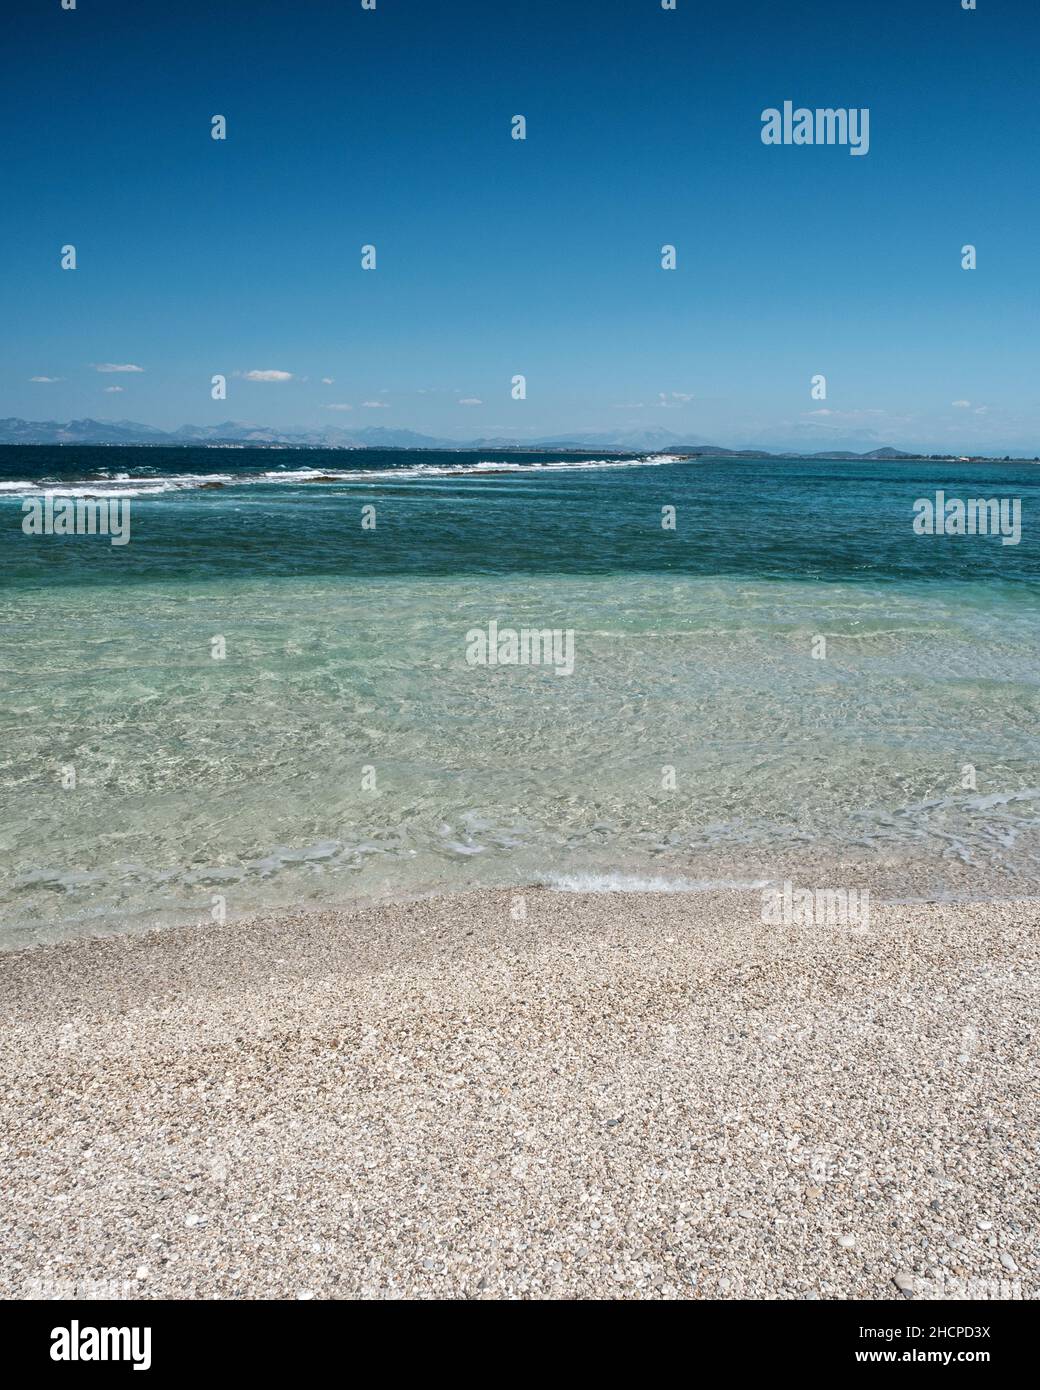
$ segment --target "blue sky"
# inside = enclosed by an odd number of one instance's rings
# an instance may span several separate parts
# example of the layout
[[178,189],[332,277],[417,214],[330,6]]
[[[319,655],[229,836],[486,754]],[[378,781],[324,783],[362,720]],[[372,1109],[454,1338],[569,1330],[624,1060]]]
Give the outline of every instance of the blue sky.
[[[0,416],[131,418],[164,427],[236,419],[276,425],[400,426],[455,438],[655,427],[718,442],[1038,452],[1040,443],[1036,54],[1040,46],[1040,9],[1030,0],[981,0],[973,13],[954,0],[849,4],[679,0],[673,13],[654,0],[379,0],[373,13],[354,0],[158,4],[8,0],[5,45],[14,61],[0,97],[5,132]],[[870,153],[856,158],[843,146],[764,146],[760,113],[788,99],[805,106],[870,108]],[[210,400],[210,376],[228,376],[228,400]],[[227,116],[228,140],[210,139],[210,116]],[[360,269],[363,243],[377,245],[378,270]],[[59,249],[75,243],[78,269],[59,269]],[[660,269],[662,244],[677,246],[678,269]],[[978,246],[978,269],[961,270],[963,244]],[[513,374],[527,376],[527,400],[510,399]],[[809,397],[813,374],[826,374],[827,400]],[[528,119],[527,141],[509,138],[515,113]],[[288,381],[249,381],[254,371],[290,373]]]

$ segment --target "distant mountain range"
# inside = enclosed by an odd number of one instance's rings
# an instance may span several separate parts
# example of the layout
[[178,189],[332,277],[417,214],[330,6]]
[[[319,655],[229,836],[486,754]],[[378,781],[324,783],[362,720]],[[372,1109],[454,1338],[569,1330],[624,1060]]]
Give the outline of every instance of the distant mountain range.
[[502,449],[522,447],[645,452],[649,450],[682,447],[714,448],[708,442],[685,437],[661,428],[610,432],[579,432],[572,435],[529,439],[513,437],[485,437],[464,441],[431,436],[409,430],[378,426],[350,430],[335,426],[278,429],[233,421],[208,426],[186,425],[170,432],[131,421],[74,420],[67,422],[0,419],[0,444],[110,444],[133,445],[236,445],[292,447],[449,449],[466,448]]
[[807,452],[760,448],[731,449],[658,427],[639,430],[583,432],[532,439],[509,437],[484,437],[466,441],[439,438],[404,429],[374,426],[352,431],[336,427],[279,429],[232,421],[206,426],[188,425],[169,431],[127,420],[105,421],[86,418],[63,423],[55,421],[29,421],[16,417],[0,419],[0,445],[125,445],[302,448],[470,449],[498,450],[519,448],[641,453],[667,450],[726,456],[751,457],[775,454],[841,459],[908,459],[922,456],[887,446],[864,452],[845,450],[820,450]]
[[407,448],[452,447],[450,442],[409,431],[375,427],[353,432],[334,427],[283,430],[231,421],[209,426],[188,425],[169,431],[127,420],[107,421],[85,418],[62,423],[55,421],[29,421],[14,417],[0,420],[0,444],[100,444],[123,445],[235,445],[351,448],[356,447],[384,447]]

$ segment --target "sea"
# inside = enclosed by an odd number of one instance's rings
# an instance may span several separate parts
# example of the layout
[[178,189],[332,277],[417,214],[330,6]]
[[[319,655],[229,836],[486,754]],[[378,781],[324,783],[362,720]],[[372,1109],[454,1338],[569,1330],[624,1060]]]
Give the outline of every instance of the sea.
[[[76,936],[239,919],[260,912],[352,905],[489,887],[554,890],[696,892],[721,884],[864,888],[890,900],[1031,897],[1040,892],[1040,463],[502,452],[17,446],[0,449],[0,945],[8,948]],[[938,492],[948,499],[1018,499],[1021,536],[919,533],[914,517]],[[30,517],[49,499],[52,513],[63,499],[127,499],[129,543],[98,534],[33,534]],[[556,645],[505,640],[524,631],[555,634]]]

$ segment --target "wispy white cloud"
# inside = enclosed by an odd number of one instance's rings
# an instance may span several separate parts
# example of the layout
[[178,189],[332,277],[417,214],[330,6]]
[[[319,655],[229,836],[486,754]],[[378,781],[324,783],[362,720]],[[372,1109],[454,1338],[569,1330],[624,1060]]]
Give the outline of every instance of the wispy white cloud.
[[334,379],[330,377],[321,377],[321,383],[328,385],[333,384]]
[[388,402],[371,400],[362,402],[362,408],[389,408]]
[[354,407],[348,403],[330,403],[323,406],[324,409],[336,411],[351,411]]
[[42,383],[50,384],[58,382],[64,379],[41,375],[39,376],[34,376],[29,380],[34,383]]
[[954,408],[966,409],[970,407],[971,402],[967,400],[957,400],[951,403]]
[[123,387],[116,385],[104,388],[104,393],[120,393],[124,391]]
[[802,413],[806,418],[821,417],[830,417],[836,420],[852,421],[886,415],[885,411],[878,409],[860,409],[845,411],[838,411],[826,407]]
[[245,380],[257,382],[285,382],[293,379],[293,373],[275,369],[268,369],[258,370],[254,369],[241,374]]
[[92,364],[97,371],[103,373],[142,373],[145,369],[135,364],[119,364],[106,363],[102,364]]
[[478,406],[484,404],[481,399],[473,397],[466,397],[459,400],[457,404],[464,406]]

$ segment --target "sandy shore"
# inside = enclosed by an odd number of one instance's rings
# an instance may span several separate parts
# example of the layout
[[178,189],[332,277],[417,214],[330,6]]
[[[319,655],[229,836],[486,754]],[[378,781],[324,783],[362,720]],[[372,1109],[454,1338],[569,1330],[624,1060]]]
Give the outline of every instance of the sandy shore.
[[41,947],[0,957],[2,1148],[0,1292],[4,1297],[418,1297],[833,1298],[1037,1297],[1037,1000],[1040,905],[875,907],[869,932],[763,926],[758,893],[585,896],[530,890],[524,920],[515,921],[513,893],[437,899],[349,915],[326,913]]

